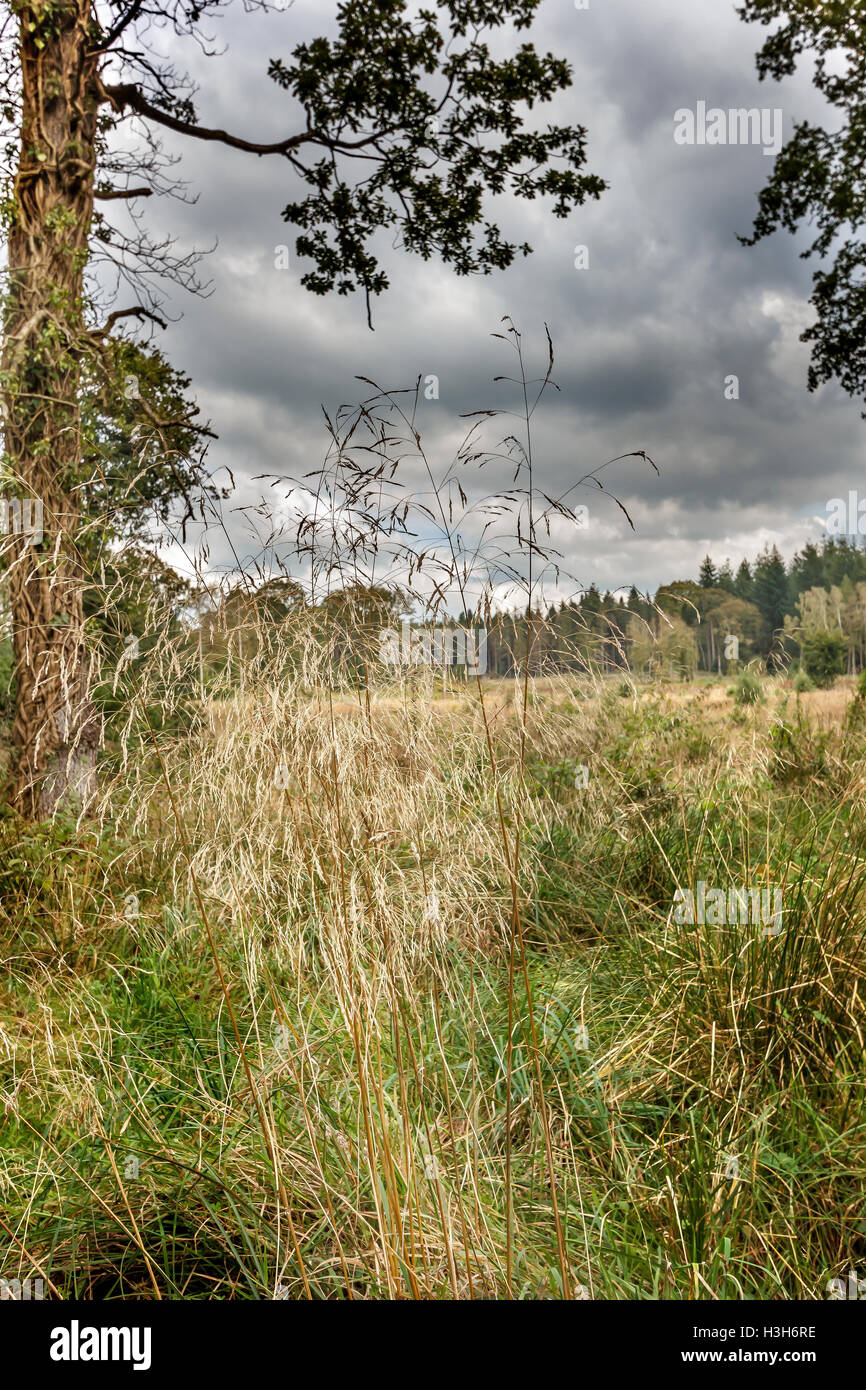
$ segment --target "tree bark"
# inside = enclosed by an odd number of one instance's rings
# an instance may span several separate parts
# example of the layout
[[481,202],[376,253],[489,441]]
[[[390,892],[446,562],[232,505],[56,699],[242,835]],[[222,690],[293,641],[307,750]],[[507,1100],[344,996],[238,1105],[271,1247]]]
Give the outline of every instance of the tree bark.
[[61,805],[89,800],[95,789],[95,762],[102,726],[89,697],[89,660],[83,616],[83,575],[75,544],[79,522],[76,487],[80,479],[79,367],[84,335],[83,279],[92,219],[98,105],[95,42],[88,0],[49,0],[13,5],[19,28],[22,111],[19,154],[8,243],[9,284],[4,313],[3,375],[5,454],[16,492],[42,506],[42,535],[7,534],[5,545],[9,582],[17,695],[12,736],[13,762],[9,799],[25,816],[49,817]]

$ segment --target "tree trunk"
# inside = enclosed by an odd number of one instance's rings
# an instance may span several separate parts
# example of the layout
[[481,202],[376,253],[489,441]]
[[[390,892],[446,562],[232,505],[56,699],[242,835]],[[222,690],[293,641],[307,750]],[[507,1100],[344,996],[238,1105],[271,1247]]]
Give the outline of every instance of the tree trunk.
[[75,546],[78,526],[77,485],[80,481],[79,364],[84,335],[83,278],[92,219],[97,118],[96,59],[87,52],[97,46],[87,0],[52,0],[13,6],[19,25],[22,109],[19,158],[8,242],[9,288],[5,307],[3,365],[5,453],[16,491],[42,505],[42,535],[11,534],[6,540],[17,691],[13,733],[12,804],[28,817],[48,817],[59,805],[87,801],[95,789],[95,760],[102,727],[89,698],[89,662],[83,618],[83,575]]

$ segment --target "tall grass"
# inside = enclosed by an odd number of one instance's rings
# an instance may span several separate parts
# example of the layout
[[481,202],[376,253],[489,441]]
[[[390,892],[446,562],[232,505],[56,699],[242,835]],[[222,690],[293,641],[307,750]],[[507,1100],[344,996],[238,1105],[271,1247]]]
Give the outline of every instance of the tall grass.
[[[414,502],[438,530],[426,615],[438,616],[447,577],[477,620],[485,607],[454,512],[454,474],[439,478],[424,454],[411,411],[390,397],[333,427],[334,457],[301,505],[296,552],[306,556],[314,606],[297,605],[277,623],[250,602],[217,667],[206,666],[194,636],[167,635],[156,612],[143,656],[105,669],[101,697],[112,713],[99,802],[86,817],[30,828],[7,813],[0,820],[0,946],[3,956],[0,1276],[43,1275],[52,1294],[90,1298],[721,1298],[821,1297],[830,1278],[862,1263],[864,898],[866,746],[860,718],[821,720],[838,692],[800,692],[794,724],[780,679],[763,681],[763,699],[740,709],[724,687],[534,675],[528,649],[518,680],[440,680],[429,669],[376,667],[369,646],[377,615],[339,603],[347,587],[381,599],[381,574],[418,591],[419,544],[392,470],[397,420],[434,495]],[[546,514],[532,482],[532,400],[521,360],[523,440],[508,436],[518,481],[496,514],[521,517],[514,578],[525,584],[528,611],[550,556],[538,540]],[[674,918],[675,891],[699,882],[782,890],[785,912],[777,935],[752,922],[686,925]]]
[[[486,689],[503,818],[524,825],[519,885],[531,992],[509,987],[512,902],[483,724],[471,686],[445,700],[412,688],[322,699],[265,681],[213,706],[197,728],[123,761],[103,794],[104,831],[60,825],[33,832],[4,819],[2,936],[8,988],[1,1036],[6,1110],[2,1164],[8,1278],[44,1270],[61,1291],[87,1297],[507,1297],[562,1297],[563,1287],[549,1172],[552,1163],[572,1297],[820,1297],[829,1278],[863,1261],[863,900],[862,754],[792,792],[771,783],[773,713],[758,710],[747,736],[707,690],[698,702],[649,691],[631,710],[599,688],[574,709],[567,681],[540,681],[525,719],[499,682]],[[678,926],[670,914],[674,885],[699,879],[783,885],[783,930],[767,937],[752,925]],[[572,761],[592,767],[586,790],[544,772]],[[616,764],[623,723],[633,750],[630,790]],[[537,776],[526,796],[518,775],[522,737]],[[168,785],[183,818],[189,863],[180,856]],[[642,751],[641,726],[674,725]],[[696,764],[689,745],[703,728],[707,755]],[[292,768],[288,786],[273,786],[278,761]],[[513,1220],[513,1267],[507,1271],[509,1209]],[[657,790],[636,796],[639,773]]]

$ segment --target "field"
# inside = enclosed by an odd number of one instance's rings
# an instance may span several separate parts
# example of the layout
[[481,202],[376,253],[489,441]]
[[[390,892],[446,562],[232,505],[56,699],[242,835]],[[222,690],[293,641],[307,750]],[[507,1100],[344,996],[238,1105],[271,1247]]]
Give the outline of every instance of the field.
[[[737,703],[729,682],[647,683],[619,677],[441,684],[423,681],[356,693],[271,678],[261,671],[227,698],[202,702],[182,727],[132,704],[105,760],[101,806],[90,819],[26,826],[7,811],[0,822],[0,946],[7,985],[0,1022],[4,1122],[0,1166],[3,1274],[44,1278],[51,1296],[153,1299],[753,1299],[826,1298],[829,1281],[863,1265],[866,1249],[862,1196],[866,1133],[863,1090],[866,712],[852,680],[800,695],[782,677],[763,677],[757,702]],[[781,892],[781,920],[677,921],[675,894],[698,886]]]

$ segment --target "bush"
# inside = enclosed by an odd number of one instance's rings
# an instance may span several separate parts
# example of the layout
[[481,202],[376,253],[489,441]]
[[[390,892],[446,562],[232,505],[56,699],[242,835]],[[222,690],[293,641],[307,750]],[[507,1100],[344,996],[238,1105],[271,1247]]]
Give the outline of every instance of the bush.
[[799,670],[793,678],[793,689],[797,695],[815,690],[814,682],[804,670]]
[[749,672],[744,672],[738,678],[734,685],[729,691],[737,705],[743,705],[756,704],[763,700],[762,686],[759,677]]
[[820,631],[809,635],[803,639],[801,662],[806,673],[820,688],[828,688],[832,686],[837,676],[844,673],[847,662],[847,643],[841,635],[827,631]]
[[769,767],[770,777],[774,784],[782,785],[795,783],[824,775],[827,771],[826,752],[828,738],[826,734],[814,733],[808,724],[795,726],[789,724],[782,718],[771,731],[770,740],[772,752]]
[[849,704],[846,717],[846,727],[849,732],[861,732],[866,721],[866,669],[859,674],[853,700]]

